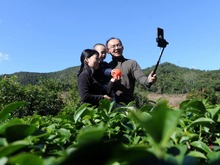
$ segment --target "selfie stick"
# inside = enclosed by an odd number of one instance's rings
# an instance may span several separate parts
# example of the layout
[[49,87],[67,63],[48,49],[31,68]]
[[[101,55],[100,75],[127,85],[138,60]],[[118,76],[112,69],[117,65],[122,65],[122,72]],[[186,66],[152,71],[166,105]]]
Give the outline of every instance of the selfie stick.
[[[161,58],[165,48],[169,43],[163,38],[163,29],[158,28],[158,31],[161,31],[162,29],[162,33],[160,36],[158,33],[158,38],[156,40],[158,44],[157,46],[163,49],[161,50],[159,58],[156,64],[155,68],[152,73],[152,75],[156,74],[156,71],[159,65],[160,61]],[[150,88],[152,84],[150,81],[147,87]]]

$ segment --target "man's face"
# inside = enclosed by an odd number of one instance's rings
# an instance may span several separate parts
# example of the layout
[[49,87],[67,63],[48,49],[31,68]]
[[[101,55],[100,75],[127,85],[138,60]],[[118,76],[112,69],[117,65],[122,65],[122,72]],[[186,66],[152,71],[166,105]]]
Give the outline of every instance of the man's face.
[[108,42],[107,47],[107,52],[113,56],[115,57],[120,56],[122,56],[123,51],[123,47],[118,39],[112,39]]

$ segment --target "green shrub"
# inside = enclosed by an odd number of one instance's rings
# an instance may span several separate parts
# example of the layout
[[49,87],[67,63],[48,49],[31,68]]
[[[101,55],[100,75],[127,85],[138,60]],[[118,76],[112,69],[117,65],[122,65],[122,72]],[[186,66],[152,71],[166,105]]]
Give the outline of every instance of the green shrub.
[[61,94],[62,92],[62,84],[59,83],[54,80],[46,80],[42,81],[37,85],[29,85],[23,86],[18,83],[16,77],[13,77],[9,78],[5,77],[0,80],[0,108],[1,108],[10,103],[18,101],[23,101],[28,103],[28,105],[24,107],[20,108],[15,111],[13,111],[12,115],[20,117],[24,116],[33,115],[34,113],[42,115],[56,115],[64,106],[64,102]]
[[190,99],[198,99],[200,100],[205,99],[211,104],[216,105],[214,104],[219,104],[220,102],[220,96],[218,92],[216,92],[212,89],[203,89],[203,88],[199,90],[194,90],[188,93],[187,98]]
[[2,108],[6,105],[13,102],[20,101],[24,100],[25,96],[25,92],[23,87],[17,82],[17,77],[14,76],[10,78],[4,77],[0,80],[0,108]]

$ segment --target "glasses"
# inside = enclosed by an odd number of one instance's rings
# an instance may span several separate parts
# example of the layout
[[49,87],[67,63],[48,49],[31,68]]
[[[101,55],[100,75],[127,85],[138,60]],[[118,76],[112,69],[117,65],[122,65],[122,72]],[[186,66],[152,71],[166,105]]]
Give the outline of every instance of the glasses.
[[122,48],[122,45],[118,44],[117,45],[113,45],[108,49],[116,49],[116,46],[118,48]]

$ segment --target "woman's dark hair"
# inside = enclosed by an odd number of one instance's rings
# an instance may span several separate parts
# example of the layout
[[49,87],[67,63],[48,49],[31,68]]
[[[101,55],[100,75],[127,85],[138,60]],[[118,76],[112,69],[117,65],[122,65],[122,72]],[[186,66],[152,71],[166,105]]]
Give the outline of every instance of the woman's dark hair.
[[96,50],[92,49],[84,49],[86,50],[82,50],[84,51],[82,52],[80,57],[81,65],[77,75],[78,77],[83,70],[85,66],[86,64],[87,66],[85,59],[88,58],[89,58],[95,54],[99,56],[99,54]]

